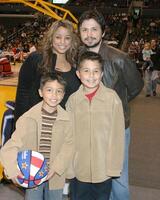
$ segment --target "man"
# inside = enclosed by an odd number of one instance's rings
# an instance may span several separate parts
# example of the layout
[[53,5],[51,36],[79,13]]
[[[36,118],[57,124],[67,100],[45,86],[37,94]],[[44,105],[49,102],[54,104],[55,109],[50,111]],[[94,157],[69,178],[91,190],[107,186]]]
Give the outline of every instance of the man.
[[[129,58],[125,53],[119,50],[109,46],[103,41],[103,37],[105,34],[105,21],[101,13],[95,10],[91,10],[83,13],[79,20],[79,29],[81,40],[84,45],[86,50],[92,51],[100,54],[104,60],[104,70],[103,81],[104,85],[113,89],[116,91],[122,101],[125,119],[125,151],[123,169],[122,173],[120,178],[114,179],[112,183],[112,190],[110,199],[115,200],[129,200],[129,194],[128,171],[128,151],[130,140],[129,114],[128,102],[135,98],[139,94],[142,89],[144,84],[138,71],[135,64]],[[72,179],[71,184],[71,194],[72,196],[76,187],[76,181]],[[75,200],[75,196],[73,196],[72,200]],[[83,47],[80,51],[84,51]]]
[[151,84],[151,88],[153,96],[156,96],[157,94],[156,90],[158,79],[159,81],[160,73],[160,58],[159,60],[160,56],[160,47],[159,49],[158,44],[156,40],[157,39],[152,39],[151,42],[151,47],[153,54],[151,55],[151,59],[153,63],[153,70],[151,80],[152,78],[151,82],[152,80]]

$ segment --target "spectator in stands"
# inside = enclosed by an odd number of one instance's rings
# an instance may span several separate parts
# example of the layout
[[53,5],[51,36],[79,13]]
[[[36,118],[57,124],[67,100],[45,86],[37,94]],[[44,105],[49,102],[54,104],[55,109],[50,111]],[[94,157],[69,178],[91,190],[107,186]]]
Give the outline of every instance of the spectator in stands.
[[160,45],[159,47],[158,43],[156,39],[151,39],[151,47],[153,54],[151,55],[151,59],[153,63],[153,70],[151,80],[152,78],[152,90],[153,96],[156,96],[157,93],[156,92],[157,82],[160,76]]
[[22,31],[21,36],[22,38],[26,39],[27,35],[26,36],[26,32]]
[[17,47],[16,46],[16,51],[14,55],[14,63],[15,65],[16,61],[22,62],[23,60],[23,48],[22,43],[19,43]]
[[22,61],[23,63],[28,56],[29,54],[29,44],[24,44],[23,47],[22,57]]
[[131,42],[131,43],[128,48],[128,53],[131,59],[132,58],[134,60],[136,60],[136,56],[135,58],[137,52],[135,42]]
[[[126,54],[119,50],[109,46],[103,42],[103,37],[105,34],[104,29],[105,31],[105,22],[104,18],[101,13],[95,10],[84,11],[79,20],[79,30],[81,39],[84,45],[85,46],[81,48],[80,53],[87,50],[99,53],[104,60],[104,72],[102,80],[105,86],[114,89],[117,93],[122,101],[124,111],[125,121],[125,156],[123,170],[120,178],[113,179],[112,184],[111,200],[129,200],[129,196],[128,173],[128,151],[130,140],[129,110],[128,106],[128,102],[135,98],[139,94],[143,87],[143,81],[136,67],[135,63],[131,61],[129,57]],[[76,179],[71,179],[71,196],[72,200],[76,200],[75,196],[77,183]]]
[[39,86],[40,82],[40,78],[44,73],[48,72],[59,73],[63,77],[67,84],[65,95],[61,103],[61,105],[63,108],[69,96],[79,88],[80,83],[76,75],[76,69],[74,68],[77,51],[78,50],[79,40],[74,30],[72,23],[66,20],[61,20],[63,21],[58,21],[54,22],[46,34],[42,43],[42,49],[38,51],[31,53],[27,58],[20,69],[19,78],[16,97],[15,116],[16,121],[21,115],[38,102],[42,100],[41,99],[38,93]]
[[146,97],[150,97],[152,93],[152,80],[151,80],[153,68],[153,63],[151,59],[151,55],[153,54],[153,51],[152,51],[150,42],[146,42],[144,45],[144,47],[142,51],[143,58],[144,62],[142,67],[145,72],[145,81],[146,93]]
[[1,47],[3,40],[4,42],[4,37],[0,34],[0,45]]
[[151,54],[152,56],[153,52],[151,48],[151,44],[148,42],[147,41],[144,45],[144,47],[142,51],[143,56],[144,64],[143,63],[144,68],[150,70],[152,67],[153,69],[153,64],[151,58]]
[[36,51],[36,48],[34,42],[31,41],[29,44],[29,54],[31,54],[31,53]]

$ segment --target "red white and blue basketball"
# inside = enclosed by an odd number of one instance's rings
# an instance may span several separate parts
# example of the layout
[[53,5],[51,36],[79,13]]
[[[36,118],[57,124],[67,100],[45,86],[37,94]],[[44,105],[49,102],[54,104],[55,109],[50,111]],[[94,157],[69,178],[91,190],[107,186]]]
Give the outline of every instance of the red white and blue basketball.
[[17,178],[17,183],[21,186],[25,188],[31,188],[39,185],[46,181],[47,176],[48,172],[48,168],[46,160],[45,160],[43,155],[37,152],[30,150],[27,150],[19,152],[18,153],[17,159],[18,167],[20,171],[24,177],[23,178],[19,176]]

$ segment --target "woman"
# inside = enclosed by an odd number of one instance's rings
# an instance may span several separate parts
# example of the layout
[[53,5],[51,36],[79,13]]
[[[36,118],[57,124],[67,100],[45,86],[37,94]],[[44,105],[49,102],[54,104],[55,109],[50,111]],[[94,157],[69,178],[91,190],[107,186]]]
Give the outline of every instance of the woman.
[[76,70],[74,67],[78,48],[79,44],[79,40],[77,36],[73,27],[72,23],[66,20],[61,20],[63,21],[58,21],[54,22],[46,34],[42,43],[42,49],[38,52],[32,52],[26,60],[22,66],[19,74],[19,78],[16,97],[15,120],[17,120],[20,116],[34,105],[40,101],[41,99],[38,93],[40,78],[44,73],[48,72],[59,73],[67,83],[65,95],[63,101],[61,102],[61,106],[64,107],[67,100],[70,95],[77,90],[80,84],[75,72]]

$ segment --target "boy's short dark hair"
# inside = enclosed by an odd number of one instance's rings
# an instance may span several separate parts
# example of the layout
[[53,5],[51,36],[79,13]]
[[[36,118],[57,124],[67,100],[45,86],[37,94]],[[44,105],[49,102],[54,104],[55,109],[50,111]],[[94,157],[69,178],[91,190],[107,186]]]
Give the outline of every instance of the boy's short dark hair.
[[102,72],[104,69],[104,62],[100,54],[90,51],[85,51],[87,52],[83,52],[80,56],[78,60],[77,70],[79,70],[81,68],[80,65],[84,60],[98,61],[100,65]]
[[56,81],[64,87],[64,92],[67,84],[66,82],[59,74],[55,73],[46,73],[42,75],[40,82],[40,89],[42,89],[47,82],[52,81]]
[[93,9],[95,10],[90,10],[83,12],[79,19],[78,28],[79,30],[81,26],[83,22],[83,21],[91,19],[94,19],[100,26],[103,34],[105,32],[105,28],[106,24],[104,17],[99,11],[96,10],[98,9]]

